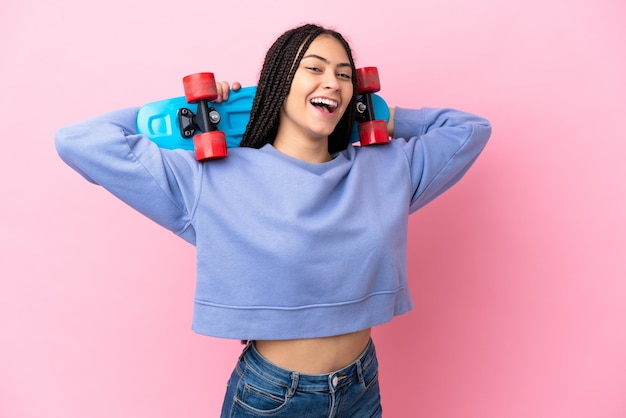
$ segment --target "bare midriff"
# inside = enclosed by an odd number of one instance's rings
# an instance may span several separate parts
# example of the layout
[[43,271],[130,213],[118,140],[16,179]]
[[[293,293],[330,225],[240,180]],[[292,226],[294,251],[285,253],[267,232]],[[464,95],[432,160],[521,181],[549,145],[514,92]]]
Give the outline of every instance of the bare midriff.
[[306,374],[324,374],[338,370],[352,363],[360,356],[367,346],[371,335],[371,328],[356,332],[328,337],[306,339],[284,340],[259,340],[255,341],[256,348],[261,355],[270,362],[281,368]]

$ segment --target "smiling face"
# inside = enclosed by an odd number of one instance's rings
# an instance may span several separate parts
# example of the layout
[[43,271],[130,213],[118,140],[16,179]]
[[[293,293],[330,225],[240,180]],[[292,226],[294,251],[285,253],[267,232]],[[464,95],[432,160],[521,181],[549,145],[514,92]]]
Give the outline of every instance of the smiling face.
[[296,70],[290,90],[282,106],[278,131],[274,144],[275,148],[301,159],[303,154],[314,152],[328,160],[328,138],[339,122],[351,100],[353,92],[352,71],[349,58],[342,44],[332,36],[324,34],[317,37],[309,46]]

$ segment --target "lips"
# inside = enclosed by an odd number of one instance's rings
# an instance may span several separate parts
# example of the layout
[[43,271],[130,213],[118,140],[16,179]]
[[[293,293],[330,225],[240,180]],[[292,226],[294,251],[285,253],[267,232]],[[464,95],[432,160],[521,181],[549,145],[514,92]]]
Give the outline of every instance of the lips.
[[319,108],[325,109],[328,113],[334,113],[335,111],[338,107],[338,102],[335,100],[327,98],[321,97],[316,97],[312,99],[311,98],[310,103],[313,105]]

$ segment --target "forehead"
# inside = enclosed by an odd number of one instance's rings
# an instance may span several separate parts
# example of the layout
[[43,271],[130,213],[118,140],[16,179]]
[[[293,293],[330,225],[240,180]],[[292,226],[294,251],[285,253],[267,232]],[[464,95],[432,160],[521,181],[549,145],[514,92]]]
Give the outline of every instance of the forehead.
[[311,56],[311,55],[321,57],[333,63],[349,63],[348,55],[342,43],[331,35],[323,34],[313,40],[306,52],[305,52],[304,57]]

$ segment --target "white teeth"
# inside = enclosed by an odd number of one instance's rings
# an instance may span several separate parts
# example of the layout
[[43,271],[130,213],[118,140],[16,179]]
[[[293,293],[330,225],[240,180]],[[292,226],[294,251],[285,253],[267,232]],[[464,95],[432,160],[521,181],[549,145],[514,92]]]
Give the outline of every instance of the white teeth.
[[313,98],[312,100],[311,98],[311,103],[316,104],[322,104],[331,107],[336,107],[338,106],[338,102],[330,99],[322,98]]

